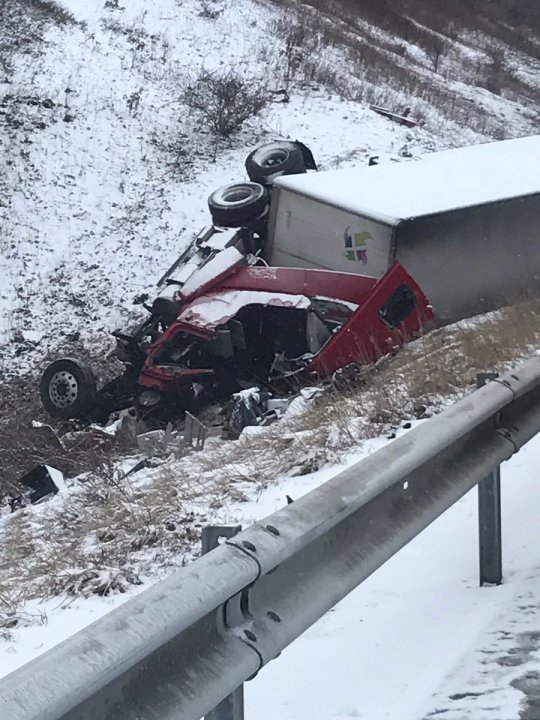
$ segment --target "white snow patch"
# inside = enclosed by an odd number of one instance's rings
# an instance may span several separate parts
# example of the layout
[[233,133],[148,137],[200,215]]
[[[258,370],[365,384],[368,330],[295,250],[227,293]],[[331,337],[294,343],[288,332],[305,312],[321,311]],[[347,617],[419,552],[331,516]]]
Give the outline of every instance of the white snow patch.
[[530,137],[449,150],[430,154],[417,161],[355,168],[279,178],[275,184],[287,190],[311,197],[328,204],[391,224],[397,224],[400,220],[511,198],[540,193],[540,176],[533,170],[540,162],[540,135]]
[[214,295],[202,296],[193,302],[178,316],[178,320],[184,322],[204,328],[212,328],[223,324],[233,317],[243,308],[252,305],[273,306],[307,310],[312,302],[308,298],[302,295],[256,291],[230,290],[232,291],[222,291]]

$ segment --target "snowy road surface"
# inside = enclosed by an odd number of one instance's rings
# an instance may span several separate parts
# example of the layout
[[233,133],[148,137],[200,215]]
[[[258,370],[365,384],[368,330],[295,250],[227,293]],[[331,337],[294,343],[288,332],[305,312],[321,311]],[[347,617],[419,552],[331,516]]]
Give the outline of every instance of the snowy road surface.
[[246,717],[261,720],[345,720],[352,717],[367,720],[540,720],[540,544],[538,540],[538,513],[540,506],[540,480],[537,469],[540,458],[540,438],[536,439],[503,467],[503,550],[504,586],[478,588],[477,513],[476,489],[472,491],[302,636],[246,687]]

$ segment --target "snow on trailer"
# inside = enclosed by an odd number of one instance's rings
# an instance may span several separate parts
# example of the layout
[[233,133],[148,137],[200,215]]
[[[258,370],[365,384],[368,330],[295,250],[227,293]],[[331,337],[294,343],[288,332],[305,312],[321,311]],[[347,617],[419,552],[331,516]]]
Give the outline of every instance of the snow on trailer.
[[265,258],[270,264],[363,273],[379,278],[397,259],[419,283],[430,299],[441,322],[448,322],[487,311],[540,291],[540,178],[536,169],[540,161],[540,136],[529,137],[434,153],[424,156],[421,160],[284,177],[275,180]]
[[363,165],[359,167],[282,177],[274,181],[276,186],[358,214],[364,214],[388,225],[397,225],[404,220],[512,198],[540,193],[540,135],[431,153],[418,160],[367,167]]

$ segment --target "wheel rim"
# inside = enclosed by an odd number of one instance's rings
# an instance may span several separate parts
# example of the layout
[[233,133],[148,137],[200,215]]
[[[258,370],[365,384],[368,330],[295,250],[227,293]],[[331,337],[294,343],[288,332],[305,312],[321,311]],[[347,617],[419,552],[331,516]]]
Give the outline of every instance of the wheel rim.
[[49,384],[49,396],[51,401],[56,408],[65,409],[73,405],[77,400],[79,392],[79,385],[74,375],[68,371],[63,370],[54,374]]
[[238,187],[229,190],[223,193],[223,201],[230,204],[239,203],[245,201],[252,197],[253,193],[252,189],[248,187]]
[[271,168],[283,164],[287,159],[289,155],[288,151],[282,150],[272,150],[267,156],[263,157],[261,161],[261,165],[266,168]]
[[260,167],[270,170],[283,165],[287,163],[291,157],[291,153],[295,150],[293,143],[272,143],[259,147],[251,156],[254,163]]

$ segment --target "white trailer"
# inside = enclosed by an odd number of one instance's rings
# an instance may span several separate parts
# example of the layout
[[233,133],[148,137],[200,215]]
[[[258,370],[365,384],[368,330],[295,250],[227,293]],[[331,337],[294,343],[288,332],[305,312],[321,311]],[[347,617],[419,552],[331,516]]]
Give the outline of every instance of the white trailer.
[[420,160],[280,177],[274,183],[265,260],[275,266],[319,268],[379,276],[397,259],[415,279],[430,299],[440,321],[447,322],[490,309],[540,291],[540,135],[429,154]]

